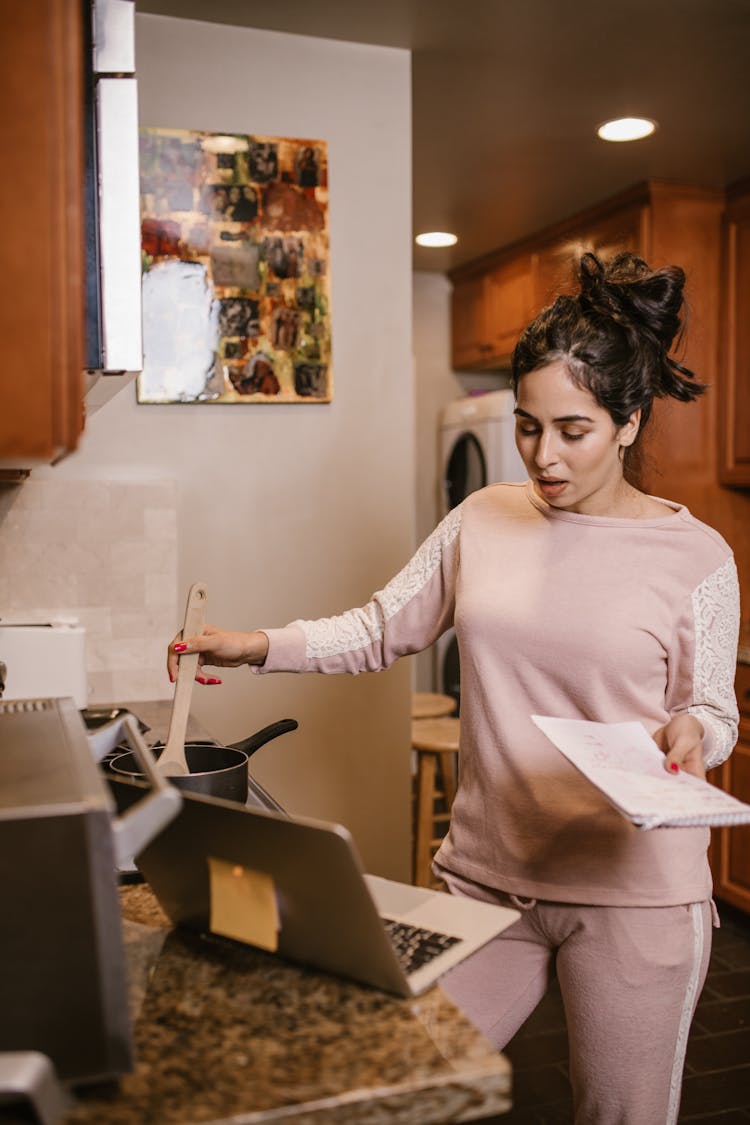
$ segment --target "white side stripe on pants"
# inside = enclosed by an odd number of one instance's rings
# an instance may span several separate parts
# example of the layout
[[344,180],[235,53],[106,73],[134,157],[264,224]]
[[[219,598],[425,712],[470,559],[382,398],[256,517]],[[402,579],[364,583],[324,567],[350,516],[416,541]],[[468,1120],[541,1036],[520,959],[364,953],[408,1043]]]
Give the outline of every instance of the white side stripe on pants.
[[701,903],[694,903],[689,906],[693,928],[693,964],[681,1014],[670,1083],[670,1094],[666,1125],[675,1125],[679,1109],[683,1069],[692,1015],[695,1004],[704,946],[704,930]]

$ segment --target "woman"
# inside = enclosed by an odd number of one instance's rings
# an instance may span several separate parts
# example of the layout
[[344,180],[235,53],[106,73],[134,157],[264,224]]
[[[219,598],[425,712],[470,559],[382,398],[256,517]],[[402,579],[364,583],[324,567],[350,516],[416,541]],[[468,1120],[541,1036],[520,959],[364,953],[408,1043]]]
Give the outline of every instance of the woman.
[[442,979],[443,988],[501,1049],[541,1000],[553,972],[559,980],[570,1037],[570,1070],[578,1125],[659,1125],[676,1120],[687,1034],[709,961],[712,908],[707,828],[636,830],[564,759],[530,721],[532,713],[609,722],[640,720],[665,753],[665,768],[702,776],[731,752],[738,730],[733,685],[739,614],[737,576],[730,550],[721,537],[678,504],[646,495],[629,480],[632,460],[656,395],[690,401],[706,389],[667,354],[680,326],[684,273],[675,267],[652,271],[633,255],[620,255],[606,268],[590,253],[582,258],[579,296],[559,298],[524,330],[513,355],[518,447],[531,480],[525,484],[493,485],[474,493],[448,515],[402,571],[362,609],[319,621],[299,621],[279,630],[238,634],[214,629],[171,646],[168,669],[173,677],[180,652],[199,652],[203,665],[251,665],[257,671],[355,672],[385,668],[399,656],[422,650],[455,623],[462,668],[460,779],[449,832],[435,859],[435,869],[453,892],[519,907],[523,916],[501,936]]

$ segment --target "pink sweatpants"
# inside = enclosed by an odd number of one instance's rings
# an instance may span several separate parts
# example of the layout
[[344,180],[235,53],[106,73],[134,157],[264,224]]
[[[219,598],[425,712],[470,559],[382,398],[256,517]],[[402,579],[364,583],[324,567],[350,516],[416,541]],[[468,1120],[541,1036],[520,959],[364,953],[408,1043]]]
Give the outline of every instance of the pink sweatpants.
[[500,936],[443,977],[440,986],[491,1041],[502,1050],[540,1002],[555,972],[559,981],[568,1030],[571,1079],[576,1125],[673,1125],[677,1121],[685,1053],[691,1020],[706,977],[711,946],[712,906],[710,902],[668,907],[605,907],[525,900],[466,884],[441,869],[440,873],[453,891],[522,908],[522,917]]

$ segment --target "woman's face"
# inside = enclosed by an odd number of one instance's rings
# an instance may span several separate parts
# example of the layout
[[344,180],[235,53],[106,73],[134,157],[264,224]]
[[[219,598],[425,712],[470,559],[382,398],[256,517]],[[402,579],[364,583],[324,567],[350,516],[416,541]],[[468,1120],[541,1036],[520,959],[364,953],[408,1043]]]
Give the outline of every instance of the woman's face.
[[627,488],[623,476],[621,446],[631,445],[637,434],[640,412],[636,412],[624,427],[617,428],[608,412],[597,403],[591,392],[573,383],[563,360],[558,360],[523,375],[518,385],[516,413],[516,443],[523,462],[538,495],[555,508],[591,515],[615,514]]

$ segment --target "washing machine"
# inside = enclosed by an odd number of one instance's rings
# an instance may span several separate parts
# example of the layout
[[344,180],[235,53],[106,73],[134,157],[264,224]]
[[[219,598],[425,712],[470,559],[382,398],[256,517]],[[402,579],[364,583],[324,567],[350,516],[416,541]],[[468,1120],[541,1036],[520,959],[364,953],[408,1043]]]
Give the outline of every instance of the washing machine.
[[443,508],[446,513],[472,492],[489,484],[504,481],[526,481],[527,476],[514,440],[515,421],[514,417],[515,397],[509,388],[483,393],[466,395],[452,402],[444,409],[441,421],[441,459]]
[[[510,388],[464,396],[447,405],[441,419],[441,493],[444,515],[472,492],[491,483],[525,481],[527,475],[515,443],[514,395]],[[435,690],[453,697],[460,710],[460,670],[458,648],[455,632],[451,628],[435,644]]]

